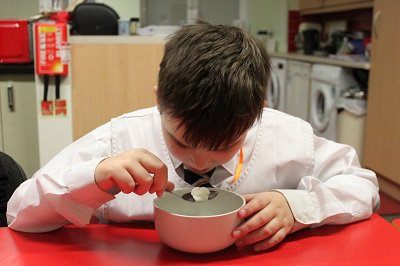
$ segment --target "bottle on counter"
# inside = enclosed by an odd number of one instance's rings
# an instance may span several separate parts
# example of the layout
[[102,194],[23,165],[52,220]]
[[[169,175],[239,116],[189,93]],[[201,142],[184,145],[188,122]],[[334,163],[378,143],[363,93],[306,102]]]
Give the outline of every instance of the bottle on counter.
[[130,35],[130,20],[126,18],[126,19],[121,18],[118,22],[118,34],[121,35]]
[[130,35],[138,35],[137,29],[138,31],[139,18],[135,17],[131,18],[130,19]]

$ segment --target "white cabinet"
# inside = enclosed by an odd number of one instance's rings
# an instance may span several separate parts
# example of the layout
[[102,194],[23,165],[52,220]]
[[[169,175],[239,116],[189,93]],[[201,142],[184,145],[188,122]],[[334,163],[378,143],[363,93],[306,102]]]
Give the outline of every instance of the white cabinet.
[[39,167],[37,122],[36,111],[36,96],[34,79],[33,75],[24,74],[0,75],[0,138],[0,150],[13,157],[22,167],[29,178]]
[[286,93],[286,111],[287,113],[298,117],[304,120],[308,121],[309,106],[310,90],[310,78],[311,64],[309,63],[292,60],[289,60],[288,63],[287,78]]

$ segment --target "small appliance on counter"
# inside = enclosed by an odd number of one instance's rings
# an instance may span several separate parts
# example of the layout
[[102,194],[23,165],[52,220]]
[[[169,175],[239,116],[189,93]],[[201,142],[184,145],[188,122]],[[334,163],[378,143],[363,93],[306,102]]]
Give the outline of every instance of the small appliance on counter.
[[319,23],[306,22],[302,22],[299,26],[297,38],[297,42],[296,40],[298,50],[299,49],[304,51],[302,52],[307,55],[311,55],[320,48],[320,38],[322,27]]
[[16,64],[29,63],[33,61],[32,53],[31,36],[32,36],[30,22],[27,20],[0,20],[0,64]]
[[75,6],[71,14],[71,33],[74,35],[118,35],[118,26],[119,16],[117,12],[111,7],[105,4],[101,3],[84,2]]
[[303,40],[303,48],[304,54],[309,55],[315,54],[313,53],[318,50],[320,46],[320,33],[318,30],[312,29],[307,29],[309,30],[305,30],[302,32]]

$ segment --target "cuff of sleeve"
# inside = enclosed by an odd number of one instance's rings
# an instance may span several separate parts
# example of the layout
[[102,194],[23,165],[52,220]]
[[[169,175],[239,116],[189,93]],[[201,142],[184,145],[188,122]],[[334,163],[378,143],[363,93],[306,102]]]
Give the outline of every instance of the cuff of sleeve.
[[302,229],[305,228],[309,227],[309,225],[300,223],[297,221],[296,220],[291,231],[289,232],[292,233],[293,233]]
[[66,182],[69,189],[70,195],[73,200],[92,209],[91,212],[99,207],[105,203],[115,198],[114,196],[100,189],[95,182],[94,177],[94,173],[97,166],[104,158],[98,158],[100,159],[93,160],[83,163],[71,170],[71,171],[67,176]]
[[114,196],[104,191],[98,187],[94,179],[94,173],[97,166],[104,158],[97,159],[87,162],[81,164],[77,167],[72,170],[68,176],[66,182],[69,188],[71,196],[76,200],[80,202],[83,202],[87,205],[93,208],[98,208],[106,202],[114,199]]
[[292,232],[299,230],[310,225],[318,222],[317,216],[318,212],[317,204],[315,204],[309,192],[304,190],[293,190],[277,189],[276,191],[282,193],[285,197],[290,207],[296,222],[293,228]]

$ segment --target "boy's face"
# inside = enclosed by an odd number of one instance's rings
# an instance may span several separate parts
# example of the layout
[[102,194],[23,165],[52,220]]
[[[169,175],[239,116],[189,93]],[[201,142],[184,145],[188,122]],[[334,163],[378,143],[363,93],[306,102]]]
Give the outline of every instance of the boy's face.
[[237,152],[242,145],[246,137],[246,133],[244,134],[228,147],[223,149],[210,151],[205,149],[193,148],[190,144],[186,143],[183,137],[184,131],[183,127],[178,128],[179,122],[175,119],[171,119],[168,115],[162,114],[161,119],[162,131],[167,147],[174,157],[183,162],[186,167],[193,172],[201,174],[209,171],[217,166],[225,163],[231,159]]

